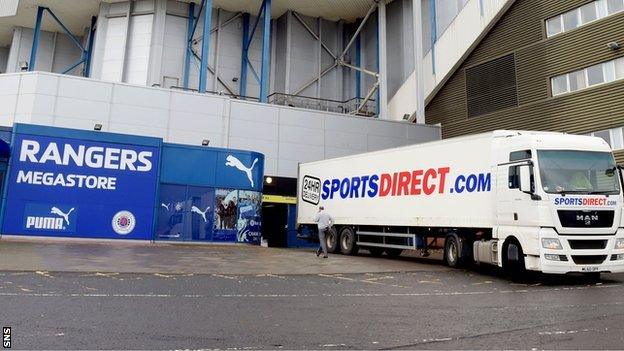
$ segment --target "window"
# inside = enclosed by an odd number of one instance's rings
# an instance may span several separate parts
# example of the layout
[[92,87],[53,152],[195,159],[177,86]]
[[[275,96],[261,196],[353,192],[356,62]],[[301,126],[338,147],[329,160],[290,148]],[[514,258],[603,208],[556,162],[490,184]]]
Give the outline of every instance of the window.
[[624,10],[624,0],[607,0],[607,4],[608,12],[609,14],[613,14]]
[[598,18],[596,4],[596,2],[593,2],[586,5],[585,5],[580,8],[581,16],[582,23],[585,24],[595,20]]
[[532,154],[531,150],[524,150],[520,151],[510,152],[509,160],[510,162],[528,159],[532,158]]
[[563,31],[562,18],[561,16],[557,16],[557,17],[547,20],[547,32],[548,36],[552,36],[560,33]]
[[594,132],[586,134],[588,136],[599,137],[606,141],[610,146],[614,150],[620,150],[624,149],[624,135],[622,126],[610,129]]
[[564,14],[563,16],[564,28],[565,31],[568,31],[577,27],[580,25],[579,15],[579,11],[578,10],[574,10]]
[[587,69],[588,85],[591,86],[599,84],[600,84],[605,82],[603,69],[602,65],[597,65],[595,66],[590,67]]
[[611,146],[613,150],[619,150],[624,148],[624,140],[622,130],[622,128],[615,128],[610,130]]
[[617,13],[624,11],[624,0],[597,0],[546,20],[546,26],[547,36],[550,37],[576,28]]
[[585,72],[583,71],[576,71],[578,72],[573,72],[569,74],[570,91],[575,91],[586,88],[586,81]]
[[610,146],[611,144],[610,130],[604,130],[603,131],[599,131],[594,133],[595,138],[596,137],[599,137],[606,141]]
[[551,78],[551,83],[552,95],[555,96],[584,89],[589,87],[624,79],[624,57],[619,59],[609,61],[583,69],[565,74],[557,76]]
[[520,181],[519,180],[519,174],[518,170],[519,166],[511,166],[510,168],[509,166],[508,181],[508,188],[511,189],[518,189]]
[[624,57],[614,61],[616,79],[624,79]]
[[561,75],[563,76],[554,77],[552,80],[552,92],[553,96],[559,95],[568,92],[568,83],[567,81],[568,75]]

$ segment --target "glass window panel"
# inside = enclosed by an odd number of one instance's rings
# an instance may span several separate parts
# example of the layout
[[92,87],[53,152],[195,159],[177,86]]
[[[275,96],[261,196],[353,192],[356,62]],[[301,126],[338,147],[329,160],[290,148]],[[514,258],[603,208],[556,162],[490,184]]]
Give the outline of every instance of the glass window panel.
[[581,15],[581,19],[583,24],[593,21],[597,19],[597,15],[596,4],[595,2],[592,2],[581,7],[580,9]]
[[579,26],[580,22],[579,17],[579,13],[578,9],[577,9],[564,14],[563,13],[564,30],[567,31],[575,28]]
[[603,64],[603,67],[605,75],[605,81],[607,82],[611,82],[615,80],[615,65],[614,61],[610,61]]
[[562,32],[562,27],[561,16],[558,16],[547,20],[547,34],[548,36],[552,36],[558,34]]
[[610,145],[611,145],[611,141],[610,134],[609,130],[602,130],[604,131],[599,131],[594,133],[595,138],[596,137],[599,137],[603,139]]
[[598,13],[598,18],[603,18],[607,16],[608,14],[607,0],[600,0],[596,2]]
[[624,148],[624,144],[622,132],[622,128],[613,128],[615,129],[611,129],[611,133],[612,149],[617,150],[622,149]]
[[570,91],[575,91],[586,88],[587,84],[585,75],[584,70],[580,71],[569,73]]
[[603,65],[601,64],[597,65],[587,68],[588,84],[590,86],[596,85],[599,84],[604,83],[604,78]]
[[624,79],[624,58],[620,58],[620,59],[615,60],[615,70],[616,78],[619,79]]
[[607,0],[607,5],[609,14],[613,14],[624,10],[624,0]]
[[563,75],[556,77],[552,78],[552,92],[553,96],[568,92],[567,77],[567,75]]

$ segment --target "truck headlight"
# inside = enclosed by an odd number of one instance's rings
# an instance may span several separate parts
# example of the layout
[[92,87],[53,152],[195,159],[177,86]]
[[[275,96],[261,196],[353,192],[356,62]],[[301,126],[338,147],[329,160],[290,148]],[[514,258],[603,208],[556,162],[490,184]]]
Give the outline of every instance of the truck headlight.
[[615,243],[615,249],[624,249],[624,238],[618,238]]
[[541,238],[542,246],[542,247],[546,249],[557,250],[561,250],[563,249],[559,239],[553,238],[543,238],[542,240]]

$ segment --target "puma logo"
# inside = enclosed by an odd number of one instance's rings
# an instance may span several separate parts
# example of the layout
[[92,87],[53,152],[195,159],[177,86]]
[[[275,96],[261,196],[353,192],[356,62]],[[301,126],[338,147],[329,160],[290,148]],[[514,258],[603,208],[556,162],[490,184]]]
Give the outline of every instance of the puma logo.
[[207,218],[206,215],[210,208],[211,207],[207,207],[205,211],[201,211],[199,208],[194,205],[191,208],[191,212],[198,214],[203,218],[204,222],[207,222]]
[[163,206],[168,212],[170,209],[170,204],[167,204],[161,203],[162,208]]
[[246,167],[239,159],[232,155],[229,155],[226,157],[226,161],[225,165],[228,166],[233,167],[243,172],[247,175],[248,180],[250,181],[251,187],[254,187],[254,184],[252,176],[252,171],[256,164],[258,160],[258,158],[255,159],[250,167]]
[[76,208],[72,208],[66,213],[62,212],[59,208],[55,207],[52,207],[51,212],[51,214],[54,214],[59,216],[63,218],[66,223],[66,225],[69,225],[69,216],[75,209]]

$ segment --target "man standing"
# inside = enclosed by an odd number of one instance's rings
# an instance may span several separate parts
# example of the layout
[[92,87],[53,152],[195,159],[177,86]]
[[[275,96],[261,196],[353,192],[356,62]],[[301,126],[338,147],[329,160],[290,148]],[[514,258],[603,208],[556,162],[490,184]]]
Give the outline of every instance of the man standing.
[[319,237],[320,245],[316,253],[318,258],[322,251],[324,255],[323,258],[328,258],[327,244],[325,236],[327,234],[334,222],[333,218],[328,213],[324,211],[324,207],[320,206],[317,216],[315,220],[318,226],[318,233]]

